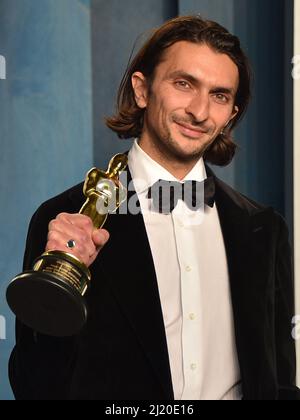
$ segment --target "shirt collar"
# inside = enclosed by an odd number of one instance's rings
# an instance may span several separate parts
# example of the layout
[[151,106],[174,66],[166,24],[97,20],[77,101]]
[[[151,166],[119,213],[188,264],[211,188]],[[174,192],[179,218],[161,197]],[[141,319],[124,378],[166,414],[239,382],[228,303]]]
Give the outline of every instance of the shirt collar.
[[[136,139],[133,144],[133,145],[128,154],[128,165],[134,184],[135,189],[137,193],[143,193],[158,181],[162,179],[169,181],[179,181],[172,174],[155,161],[145,152],[141,148],[138,143],[138,139]],[[203,158],[200,158],[189,174],[185,177],[183,181],[192,180],[201,182],[207,178],[207,176]]]

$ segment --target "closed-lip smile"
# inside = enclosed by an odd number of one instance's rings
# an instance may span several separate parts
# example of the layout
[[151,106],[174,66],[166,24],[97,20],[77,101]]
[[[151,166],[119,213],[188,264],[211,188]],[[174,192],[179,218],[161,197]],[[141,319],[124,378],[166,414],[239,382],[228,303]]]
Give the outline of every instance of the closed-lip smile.
[[192,137],[198,137],[199,135],[200,134],[204,134],[208,132],[198,128],[194,127],[184,123],[178,122],[175,121],[176,124],[181,128],[184,133],[191,136]]

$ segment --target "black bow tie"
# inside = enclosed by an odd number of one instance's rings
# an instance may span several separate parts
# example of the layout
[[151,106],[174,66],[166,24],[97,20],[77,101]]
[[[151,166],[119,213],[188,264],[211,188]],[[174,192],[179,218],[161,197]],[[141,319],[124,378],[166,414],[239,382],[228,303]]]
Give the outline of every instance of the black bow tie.
[[170,214],[176,206],[179,199],[182,199],[191,210],[197,210],[205,204],[211,207],[214,207],[215,197],[215,185],[214,178],[211,176],[202,182],[194,181],[186,181],[182,183],[175,181],[170,181],[160,180],[151,187],[149,188],[147,198],[152,198],[155,210],[164,214]]

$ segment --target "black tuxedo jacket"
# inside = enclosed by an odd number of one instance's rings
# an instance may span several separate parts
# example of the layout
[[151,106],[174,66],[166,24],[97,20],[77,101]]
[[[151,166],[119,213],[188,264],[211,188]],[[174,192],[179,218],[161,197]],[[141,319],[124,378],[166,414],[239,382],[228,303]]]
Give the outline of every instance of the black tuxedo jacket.
[[[11,384],[17,399],[47,399],[170,400],[174,398],[171,378],[167,344],[155,269],[142,215],[110,215],[105,227],[110,233],[110,239],[91,268],[92,274],[92,286],[86,297],[89,309],[88,324],[77,337],[60,339],[39,335],[17,321],[16,336],[16,345],[10,359],[9,371]],[[290,249],[286,224],[272,208],[266,208],[243,196],[215,177],[216,187],[216,201],[224,238],[229,269],[235,327],[236,342],[241,374],[244,399],[300,399],[300,392],[295,386],[295,352],[291,322],[294,315],[294,299]],[[33,262],[45,249],[49,221],[62,212],[77,213],[85,200],[79,185],[42,205],[32,218],[28,234],[24,265],[24,269],[31,269]],[[214,175],[207,166],[208,175]]]

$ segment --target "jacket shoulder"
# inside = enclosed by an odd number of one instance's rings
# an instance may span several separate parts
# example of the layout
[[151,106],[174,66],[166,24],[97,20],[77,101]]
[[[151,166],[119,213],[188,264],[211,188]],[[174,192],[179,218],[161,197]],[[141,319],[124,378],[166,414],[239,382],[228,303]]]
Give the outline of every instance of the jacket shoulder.
[[251,214],[256,212],[265,210],[270,209],[270,207],[256,201],[242,193],[233,188],[229,185],[223,181],[216,177],[215,179],[217,187],[217,193],[220,192],[227,195],[233,202],[243,209],[248,211]]
[[205,165],[206,171],[208,176],[212,176],[215,180],[216,192],[216,197],[221,201],[228,201],[228,200],[242,210],[247,211],[250,215],[254,213],[269,209],[271,208],[264,205],[252,199],[238,191],[217,177],[212,168],[206,163]]
[[268,221],[272,227],[273,231],[288,237],[289,235],[287,223],[283,216],[276,210],[271,206],[267,206],[247,196],[236,190],[227,184],[223,181],[216,177],[215,176],[216,188],[216,193],[220,200],[224,200],[228,201],[229,197],[230,202],[234,204],[234,208],[237,208],[241,211],[246,214],[250,217],[255,216],[259,214],[268,214]]

